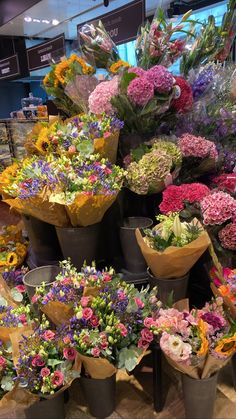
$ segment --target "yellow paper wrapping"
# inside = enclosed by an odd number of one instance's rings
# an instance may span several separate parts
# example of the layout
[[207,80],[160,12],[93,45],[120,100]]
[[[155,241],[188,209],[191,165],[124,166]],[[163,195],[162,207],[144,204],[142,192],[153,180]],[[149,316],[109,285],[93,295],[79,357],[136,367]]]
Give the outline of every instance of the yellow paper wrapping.
[[142,253],[144,257],[154,276],[161,278],[177,278],[186,275],[201,256],[203,254],[210,244],[210,239],[206,231],[202,232],[198,238],[190,243],[182,247],[177,247],[171,246],[162,252],[153,249],[148,246],[145,242],[139,230],[140,229],[136,229],[136,238]]
[[28,215],[32,216],[50,224],[52,224],[60,227],[64,227],[68,225],[68,219],[64,207],[56,203],[52,203],[47,200],[43,193],[41,196],[39,196],[22,200],[18,198],[12,198],[3,200],[11,207],[15,209],[19,212]]
[[213,292],[216,297],[221,297],[223,300],[224,304],[230,311],[231,316],[235,319],[236,319],[236,307],[232,302],[227,296],[223,296],[218,288],[212,283],[211,284],[211,288]]
[[100,358],[96,358],[85,356],[77,352],[77,356],[79,360],[80,359],[84,367],[87,374],[91,376],[91,378],[98,379],[103,379],[111,377],[111,376],[117,372],[117,369],[106,359]]
[[119,131],[117,131],[113,134],[112,134],[107,138],[101,137],[103,138],[98,138],[94,140],[94,154],[99,153],[102,158],[108,158],[109,161],[114,164],[116,163],[119,138]]
[[98,195],[90,196],[82,194],[77,196],[73,204],[67,206],[66,209],[71,223],[73,227],[80,226],[84,227],[95,224],[101,221],[105,213],[115,200],[118,194],[118,193],[111,195],[104,196],[106,195]]
[[74,312],[72,308],[68,305],[59,301],[52,301],[47,304],[40,307],[41,311],[57,326],[68,323]]

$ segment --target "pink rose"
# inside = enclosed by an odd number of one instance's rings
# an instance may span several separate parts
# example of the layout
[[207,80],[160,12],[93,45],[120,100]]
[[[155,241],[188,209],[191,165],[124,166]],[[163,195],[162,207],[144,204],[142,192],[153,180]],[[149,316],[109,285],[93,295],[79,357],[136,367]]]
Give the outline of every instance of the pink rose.
[[18,285],[14,288],[16,288],[18,292],[22,293],[26,292],[26,287],[23,285]]
[[88,298],[90,297],[81,297],[81,301],[80,299],[81,305],[82,307],[86,307],[88,304],[90,299]]
[[127,328],[121,323],[116,326],[120,329],[121,332],[121,335],[125,337],[127,336],[128,332]]
[[104,341],[103,341],[100,346],[101,346],[101,347],[103,350],[107,349],[108,345],[108,343]]
[[142,339],[148,342],[152,342],[153,338],[153,334],[152,333],[149,329],[146,328],[141,331],[141,335]]
[[111,275],[107,274],[103,274],[103,281],[106,282],[110,282],[112,278]]
[[54,373],[52,378],[51,381],[54,386],[59,387],[63,385],[64,380],[64,376],[62,372],[57,370]]
[[21,314],[20,316],[19,314],[19,319],[21,323],[25,325],[26,323],[27,325],[27,318],[26,314]]
[[148,317],[144,319],[144,326],[147,328],[149,328],[156,323],[154,321],[153,318],[149,317]]
[[125,299],[126,297],[126,295],[124,291],[123,290],[119,290],[118,293],[118,299],[121,301]]
[[74,360],[76,356],[76,352],[75,349],[71,348],[64,348],[63,353],[65,359],[73,361]]
[[138,342],[138,348],[144,349],[146,350],[149,346],[149,342],[145,341],[144,339],[140,338]]
[[35,294],[34,294],[31,300],[32,304],[38,303],[37,302],[39,298],[39,296]]
[[90,308],[84,308],[82,311],[82,317],[87,320],[88,320],[92,317],[93,313],[92,309]]
[[71,341],[70,337],[69,336],[65,336],[63,339],[63,341],[65,344],[69,344]]
[[99,324],[99,320],[97,316],[93,315],[90,319],[90,322],[93,327],[97,327]]
[[43,359],[40,355],[35,355],[32,360],[32,366],[35,367],[43,367],[45,365],[45,361]]
[[94,357],[99,357],[100,353],[100,349],[96,347],[97,348],[92,348],[91,353]]
[[0,357],[0,368],[1,370],[5,368],[7,363],[5,358],[1,356]]
[[144,307],[144,303],[142,302],[140,298],[136,297],[135,296],[134,300],[136,304],[139,308],[143,308]]
[[50,375],[50,369],[46,367],[45,367],[41,369],[40,373],[41,377],[46,377]]
[[55,333],[54,332],[50,330],[46,330],[43,334],[43,337],[46,341],[53,340],[55,336]]

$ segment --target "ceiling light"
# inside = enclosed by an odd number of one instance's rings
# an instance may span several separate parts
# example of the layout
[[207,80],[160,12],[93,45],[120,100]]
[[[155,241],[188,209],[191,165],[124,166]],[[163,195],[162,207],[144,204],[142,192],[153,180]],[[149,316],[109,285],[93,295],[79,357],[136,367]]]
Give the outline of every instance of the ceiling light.
[[34,18],[33,21],[35,23],[41,23],[41,20],[39,19]]
[[29,16],[25,16],[27,17],[24,17],[24,21],[27,22],[31,22],[32,20],[33,19]]
[[42,23],[49,24],[51,22],[48,20],[44,19],[43,18]]
[[56,26],[57,25],[60,23],[57,19],[53,19],[52,21],[52,25]]

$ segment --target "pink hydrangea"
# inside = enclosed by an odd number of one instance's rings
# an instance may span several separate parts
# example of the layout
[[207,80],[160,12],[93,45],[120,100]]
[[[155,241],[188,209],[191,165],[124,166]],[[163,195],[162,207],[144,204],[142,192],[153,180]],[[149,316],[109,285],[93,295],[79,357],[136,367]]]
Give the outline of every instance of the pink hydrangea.
[[154,94],[154,87],[152,83],[148,81],[145,77],[137,77],[130,82],[127,91],[127,93],[130,100],[134,105],[143,106],[144,106],[153,98]]
[[218,235],[222,246],[223,247],[230,250],[235,251],[236,251],[236,222],[232,222],[234,223],[230,223],[220,231]]
[[187,133],[182,135],[182,136],[178,141],[178,146],[179,146],[184,157],[195,157],[204,158],[209,157],[215,160],[219,159],[218,158],[218,153],[216,147],[216,145],[212,142],[203,137],[198,136],[198,137]]
[[191,184],[183,184],[179,186],[171,185],[166,188],[163,193],[163,198],[161,203],[159,207],[161,212],[165,214],[175,212],[179,212],[185,208],[185,200],[191,204],[196,202],[200,202],[204,197],[210,193],[209,189],[206,185],[199,183],[193,183]]
[[164,66],[160,65],[156,65],[150,69],[146,72],[145,76],[149,82],[150,81],[154,86],[154,89],[159,93],[164,94],[169,93],[173,87],[175,81],[172,75]]
[[138,76],[144,76],[146,72],[145,71],[145,70],[140,67],[132,67],[128,69],[128,73],[133,73],[137,75]]
[[236,212],[236,201],[233,197],[226,193],[220,191],[218,192],[214,192],[208,196],[204,197],[200,204],[203,215],[203,220],[205,225],[220,225],[234,217]]
[[89,97],[89,111],[95,114],[100,114],[104,112],[104,113],[109,114],[113,113],[114,110],[111,103],[111,99],[118,94],[119,90],[119,81],[118,76],[114,76],[112,80],[102,82],[96,86],[96,87]]

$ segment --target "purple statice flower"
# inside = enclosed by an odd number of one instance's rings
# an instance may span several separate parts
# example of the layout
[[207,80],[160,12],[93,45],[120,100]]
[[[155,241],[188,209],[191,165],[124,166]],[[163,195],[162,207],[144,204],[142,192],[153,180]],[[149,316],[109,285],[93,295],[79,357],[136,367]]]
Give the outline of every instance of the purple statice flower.
[[213,66],[208,66],[202,70],[198,75],[196,79],[193,83],[191,87],[192,87],[193,97],[195,100],[199,98],[206,90],[210,85],[214,79],[214,71]]

